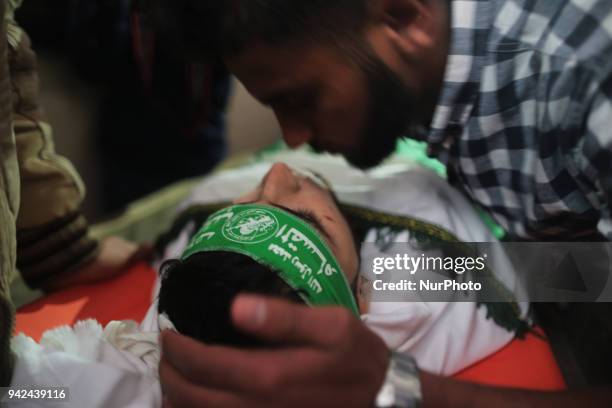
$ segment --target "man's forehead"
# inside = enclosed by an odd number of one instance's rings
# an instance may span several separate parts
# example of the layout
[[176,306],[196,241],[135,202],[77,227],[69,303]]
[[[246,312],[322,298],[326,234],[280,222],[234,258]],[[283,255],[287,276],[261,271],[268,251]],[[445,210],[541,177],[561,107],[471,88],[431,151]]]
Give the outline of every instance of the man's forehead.
[[280,93],[299,87],[303,87],[317,79],[324,77],[332,65],[337,62],[337,58],[327,47],[321,46],[291,45],[275,46],[258,43],[234,56],[227,58],[226,62],[231,72],[239,78],[252,93],[258,96],[262,94]]

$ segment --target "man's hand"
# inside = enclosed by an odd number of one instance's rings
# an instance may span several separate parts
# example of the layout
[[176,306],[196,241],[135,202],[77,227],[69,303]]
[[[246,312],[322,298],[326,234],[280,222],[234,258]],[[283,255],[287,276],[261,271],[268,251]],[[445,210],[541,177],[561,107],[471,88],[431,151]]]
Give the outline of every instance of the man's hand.
[[137,262],[148,259],[151,255],[152,251],[150,245],[138,245],[115,236],[111,236],[103,240],[100,244],[100,249],[98,255],[91,261],[75,272],[64,277],[55,278],[43,287],[44,291],[52,291],[74,285],[90,283],[111,278],[127,270],[128,267]]
[[247,350],[207,345],[172,332],[163,332],[162,337],[163,352],[159,370],[162,388],[167,406],[176,407],[333,407],[371,407],[383,382],[389,360],[389,352],[382,340],[345,309],[339,307],[311,308],[273,299],[251,296],[239,296],[232,306],[232,318],[237,328],[276,345],[264,350]]

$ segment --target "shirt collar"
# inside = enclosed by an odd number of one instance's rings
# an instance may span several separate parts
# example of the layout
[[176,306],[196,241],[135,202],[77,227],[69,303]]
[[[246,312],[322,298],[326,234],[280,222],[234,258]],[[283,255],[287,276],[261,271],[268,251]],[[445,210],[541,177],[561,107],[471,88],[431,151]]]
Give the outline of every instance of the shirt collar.
[[486,56],[486,46],[491,23],[491,3],[487,0],[452,0],[450,7],[451,21],[450,46],[443,84],[437,106],[429,129],[424,136],[424,140],[430,144],[434,151],[444,149],[455,138],[462,134],[463,129],[471,114],[478,91],[482,70]]

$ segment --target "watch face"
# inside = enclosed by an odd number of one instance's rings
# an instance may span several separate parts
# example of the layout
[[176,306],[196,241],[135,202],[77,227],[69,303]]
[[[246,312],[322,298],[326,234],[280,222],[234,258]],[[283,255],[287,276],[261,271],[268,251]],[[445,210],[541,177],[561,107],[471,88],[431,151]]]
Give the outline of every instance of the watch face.
[[378,394],[376,398],[375,407],[378,408],[390,408],[395,406],[395,394],[393,385],[386,379],[382,386],[382,387]]
[[[422,396],[419,371],[415,360],[411,356],[399,353],[393,352],[391,358],[385,381],[382,388],[377,397],[377,407],[391,407],[412,408],[421,406]],[[379,398],[381,404],[378,406]]]

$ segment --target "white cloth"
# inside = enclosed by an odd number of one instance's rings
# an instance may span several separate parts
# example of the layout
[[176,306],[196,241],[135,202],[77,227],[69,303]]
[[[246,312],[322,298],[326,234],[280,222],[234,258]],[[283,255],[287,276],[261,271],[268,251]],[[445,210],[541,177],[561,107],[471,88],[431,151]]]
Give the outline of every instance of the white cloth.
[[100,324],[93,320],[77,322],[73,327],[62,326],[44,333],[39,344],[23,334],[13,337],[11,346],[16,358],[16,364],[11,386],[16,388],[25,387],[68,387],[69,402],[38,402],[34,401],[19,403],[24,407],[47,406],[70,407],[80,408],[85,407],[161,407],[161,393],[157,372],[159,361],[158,332],[146,333],[141,331],[138,324],[132,321],[111,322],[103,330]]
[[[385,341],[391,349],[413,355],[422,369],[433,373],[452,375],[498,350],[512,340],[514,334],[499,326],[486,317],[486,309],[471,302],[427,302],[417,301],[413,298],[411,302],[400,303],[392,302],[371,302],[369,313],[362,316],[362,320]],[[365,205],[383,212],[414,217],[442,227],[464,242],[492,242],[496,241],[465,197],[434,173],[421,169],[413,169],[386,177],[384,183],[376,185],[376,192]],[[510,290],[518,291],[511,266],[501,254],[496,257],[492,268]],[[393,246],[384,252],[370,246],[361,250],[362,274],[374,281],[369,259],[395,253]],[[400,253],[409,253],[407,245],[401,245]],[[407,240],[402,236],[395,238],[401,242]],[[418,256],[421,252],[416,251],[410,255]],[[372,241],[374,237],[368,237],[365,242]],[[521,304],[524,312],[527,304]],[[414,294],[406,293],[407,297]]]

